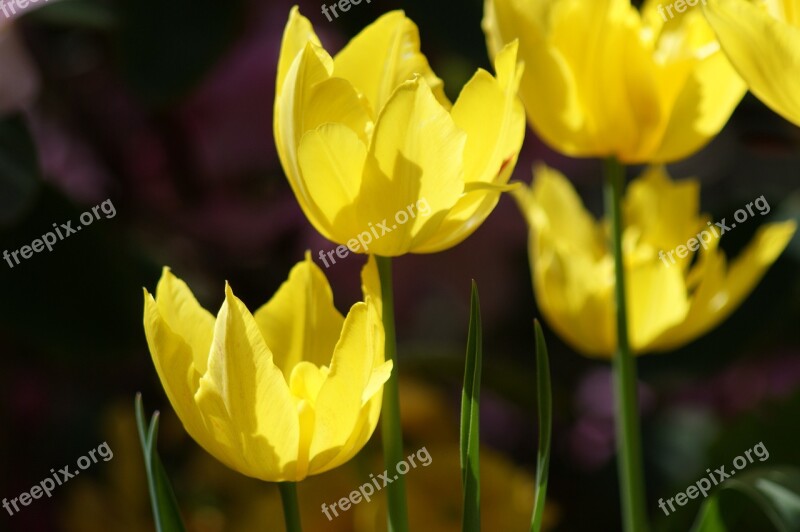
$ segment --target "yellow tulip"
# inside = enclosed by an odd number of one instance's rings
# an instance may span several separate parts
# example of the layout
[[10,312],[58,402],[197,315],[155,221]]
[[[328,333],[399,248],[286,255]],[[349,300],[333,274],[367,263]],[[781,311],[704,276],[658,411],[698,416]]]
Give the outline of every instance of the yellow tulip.
[[[760,228],[745,250],[728,267],[725,255],[718,247],[720,236],[737,225],[728,218],[712,224],[709,216],[699,214],[699,183],[693,180],[672,181],[662,167],[652,167],[630,184],[623,203],[625,225],[622,236],[630,344],[635,353],[670,350],[693,340],[725,320],[743,301],[788,244],[797,228],[794,221],[767,224]],[[589,356],[609,359],[616,350],[614,298],[614,263],[605,222],[600,223],[585,209],[570,182],[555,170],[540,166],[536,171],[532,188],[518,191],[516,196],[531,228],[529,248],[534,288],[539,308],[552,327],[577,350]],[[763,197],[747,207],[754,215],[768,213],[769,205]],[[735,214],[737,221],[741,219],[738,209]]]
[[380,410],[383,384],[391,373],[392,361],[384,362],[384,338],[380,293],[374,291],[377,275],[374,259],[370,259],[362,274],[365,301],[354,304],[345,318],[336,310],[328,280],[307,254],[269,302],[252,314],[226,284],[225,299],[215,318],[199,305],[187,285],[165,267],[154,298],[145,290],[144,324],[151,355],[165,392],[188,433],[209,453],[229,467],[245,475],[268,481],[294,481],[335,468],[353,457],[363,447],[375,429]]
[[724,51],[754,94],[776,112],[800,127],[800,0],[765,0],[759,5],[742,0],[709,0],[705,10],[709,22],[716,33]]
[[745,92],[745,86],[722,52],[700,9],[691,8],[671,19],[658,13],[657,4],[668,3],[663,0],[648,0],[639,12],[628,0],[485,0],[484,28],[490,53],[494,55],[507,43],[518,38],[520,59],[526,64],[520,91],[532,128],[553,148],[572,157],[615,157],[625,163],[661,163],[685,158],[701,148],[720,131]]
[[480,69],[464,87],[457,101],[451,105],[444,93],[441,79],[436,77],[421,51],[417,26],[399,10],[385,14],[350,41],[333,59],[322,46],[309,21],[295,7],[291,11],[283,39],[278,69],[274,117],[274,134],[282,165],[304,213],[322,235],[357,252],[386,256],[433,252],[449,248],[467,238],[492,211],[513,170],[524,135],[524,108],[516,95],[522,68],[517,64],[515,43],[504,48],[495,60],[496,78]]

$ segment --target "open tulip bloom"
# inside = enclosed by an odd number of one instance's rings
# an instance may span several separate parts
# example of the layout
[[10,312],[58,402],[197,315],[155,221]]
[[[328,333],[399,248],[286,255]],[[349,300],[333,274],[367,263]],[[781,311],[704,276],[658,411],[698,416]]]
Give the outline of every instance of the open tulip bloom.
[[267,481],[294,481],[335,468],[352,458],[370,438],[376,426],[381,406],[383,385],[391,373],[392,361],[384,361],[384,334],[381,319],[381,302],[374,259],[368,262],[363,273],[364,301],[354,304],[345,318],[336,310],[328,280],[308,256],[293,268],[289,277],[269,302],[252,314],[226,284],[225,299],[216,317],[200,306],[186,284],[165,268],[154,297],[145,291],[144,327],[152,358],[168,398],[189,435],[208,452],[229,467],[245,475]]
[[[631,349],[636,353],[669,350],[690,342],[720,323],[742,303],[787,245],[796,229],[794,221],[765,224],[747,247],[729,266],[719,246],[719,230],[707,216],[699,214],[699,183],[693,180],[672,181],[662,167],[652,167],[630,184],[623,205],[626,220],[622,238]],[[551,326],[577,350],[589,356],[610,358],[617,348],[614,324],[614,261],[608,245],[607,224],[596,221],[585,208],[570,182],[558,172],[546,167],[538,167],[532,188],[518,191],[519,203],[531,227],[530,254],[533,282],[539,307]],[[693,253],[663,261],[664,254],[693,239],[698,257],[694,260]],[[702,248],[696,235],[704,231]]]
[[767,0],[757,3],[741,0],[708,0],[705,10],[710,24],[717,34],[722,48],[754,94],[771,108],[788,120],[800,127],[800,0]]
[[[435,76],[420,48],[417,26],[400,11],[388,12],[361,32],[333,58],[320,44],[309,21],[293,8],[283,38],[277,80],[273,129],[281,162],[301,207],[313,226],[329,240],[344,245],[361,234],[383,224],[367,251],[361,247],[352,250],[389,257],[410,253],[428,253],[450,248],[467,238],[492,211],[513,170],[523,140],[525,125],[524,109],[516,94],[523,68],[518,64],[516,43],[499,50],[495,62],[496,78],[480,69],[464,87],[454,105],[446,99],[441,80]],[[431,209],[429,215],[417,217],[402,224],[394,224],[395,215],[422,201]]]
[[666,23],[656,8],[663,0],[647,0],[639,12],[628,0],[485,0],[484,28],[490,53],[494,56],[509,42],[519,39],[519,55],[525,66],[520,92],[532,127],[550,146],[567,155],[582,157],[614,157],[625,163],[661,163],[682,159],[699,150],[721,130],[746,91],[745,85],[722,52],[700,9],[691,9]]

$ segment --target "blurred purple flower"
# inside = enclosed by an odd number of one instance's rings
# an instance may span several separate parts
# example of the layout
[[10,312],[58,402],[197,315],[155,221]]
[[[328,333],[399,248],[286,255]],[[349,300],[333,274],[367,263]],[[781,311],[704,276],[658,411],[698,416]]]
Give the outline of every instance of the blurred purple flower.
[[800,388],[800,352],[786,350],[768,358],[761,358],[739,362],[716,375],[691,384],[676,393],[674,402],[681,404],[701,404],[709,406],[721,416],[730,418],[754,410],[765,401],[785,399]]
[[[615,451],[614,402],[612,383],[612,372],[607,366],[587,372],[579,383],[575,398],[577,419],[569,433],[569,448],[573,459],[584,468],[591,470],[603,467],[613,456]],[[638,386],[639,410],[642,416],[652,411],[655,405],[655,393],[641,381]]]

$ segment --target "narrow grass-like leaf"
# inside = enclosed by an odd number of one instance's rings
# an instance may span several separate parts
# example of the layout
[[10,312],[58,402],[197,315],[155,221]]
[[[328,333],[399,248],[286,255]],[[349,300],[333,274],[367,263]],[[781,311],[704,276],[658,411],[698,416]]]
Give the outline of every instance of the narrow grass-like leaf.
[[534,324],[536,340],[537,394],[539,425],[539,439],[537,457],[537,464],[535,494],[535,498],[530,531],[535,532],[541,532],[545,505],[549,471],[552,424],[552,397],[548,351],[542,330],[539,322],[535,319]]
[[159,413],[155,412],[151,419],[149,426],[146,425],[141,394],[137,394],[135,401],[136,420],[143,453],[156,532],[184,532],[185,528],[180,515],[176,498],[157,451],[156,446],[158,430]]
[[482,362],[482,331],[479,300],[477,286],[474,280],[472,284],[470,318],[465,367],[464,382],[462,392],[460,431],[460,457],[462,473],[463,499],[463,532],[476,532],[480,530],[480,513],[479,424],[480,385]]
[[800,470],[784,467],[749,471],[735,478],[728,479],[703,504],[691,532],[732,532],[740,530],[750,530],[788,532],[800,531]]

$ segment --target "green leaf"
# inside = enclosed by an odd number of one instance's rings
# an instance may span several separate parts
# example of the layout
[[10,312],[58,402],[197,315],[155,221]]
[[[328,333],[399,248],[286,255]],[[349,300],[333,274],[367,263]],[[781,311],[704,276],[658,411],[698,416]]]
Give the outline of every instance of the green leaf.
[[793,468],[773,468],[749,471],[726,481],[702,506],[692,532],[735,532],[747,530],[790,532],[800,530],[800,470]]
[[38,192],[40,185],[40,173],[36,147],[22,115],[13,115],[0,119],[0,225],[8,224],[21,214],[24,210],[32,204]]
[[463,499],[463,531],[480,531],[480,482],[479,459],[479,411],[482,358],[482,331],[479,300],[477,286],[473,279],[472,287],[470,317],[463,389],[462,394],[460,430],[460,457],[462,473]]
[[136,418],[140,440],[143,452],[155,525],[157,532],[181,532],[185,530],[178,507],[177,501],[165,470],[157,452],[156,445],[158,429],[159,413],[155,412],[152,417],[148,428],[145,421],[141,394],[137,394],[135,401]]
[[536,484],[535,498],[530,531],[535,532],[541,532],[546,499],[549,470],[552,424],[552,397],[548,351],[542,330],[539,322],[535,319],[534,324],[536,340],[536,353],[539,432],[539,442],[537,456]]

